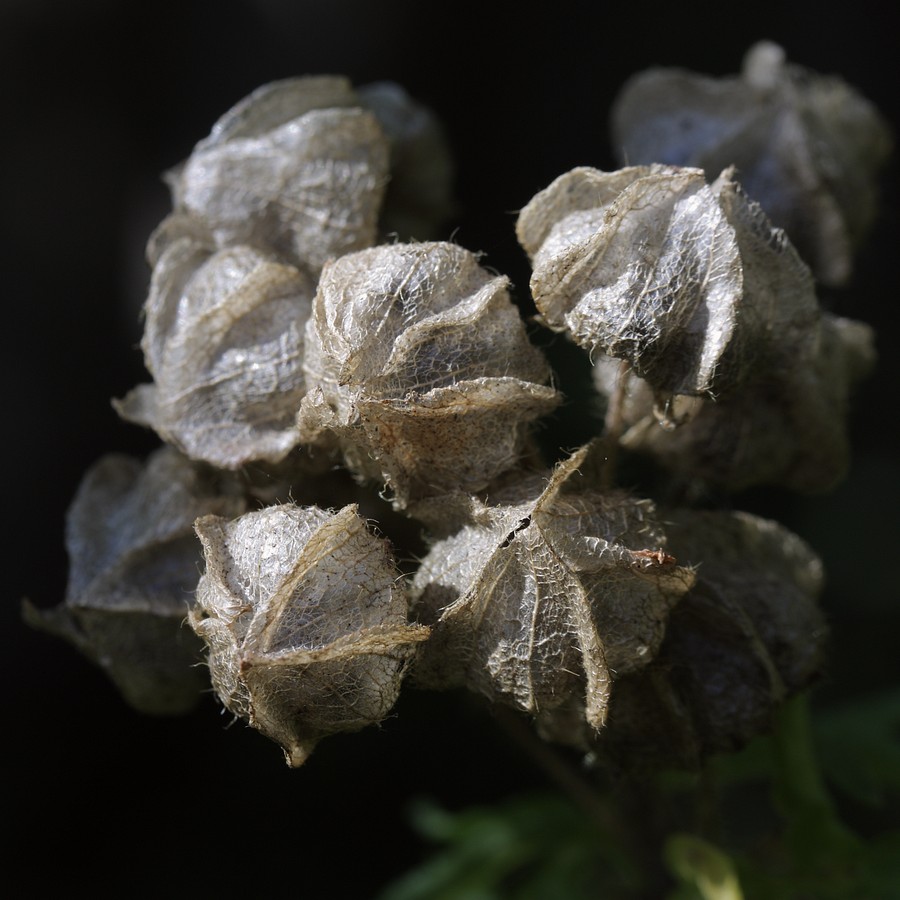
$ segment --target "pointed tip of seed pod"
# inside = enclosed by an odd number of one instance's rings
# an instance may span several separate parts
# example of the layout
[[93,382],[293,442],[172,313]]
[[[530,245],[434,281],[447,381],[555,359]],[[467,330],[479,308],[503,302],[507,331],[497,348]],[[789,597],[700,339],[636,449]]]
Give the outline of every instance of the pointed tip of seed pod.
[[315,742],[306,741],[308,742],[296,742],[292,743],[288,746],[283,747],[286,761],[290,768],[300,768],[307,760],[311,754],[315,746]]

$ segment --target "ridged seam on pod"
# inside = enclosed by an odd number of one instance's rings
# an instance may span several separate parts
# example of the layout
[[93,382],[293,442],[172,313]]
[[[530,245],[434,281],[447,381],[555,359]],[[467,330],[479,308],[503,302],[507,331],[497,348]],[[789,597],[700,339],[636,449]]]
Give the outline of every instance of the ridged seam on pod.
[[416,498],[455,490],[476,491],[498,474],[514,465],[523,451],[531,422],[556,408],[561,396],[548,385],[550,369],[540,350],[530,343],[523,322],[508,293],[508,280],[484,270],[475,254],[448,242],[385,245],[342,257],[324,268],[306,331],[305,369],[309,388],[297,418],[302,441],[312,444],[339,444],[350,469],[360,477],[386,482],[399,508]]
[[651,68],[632,77],[621,89],[611,112],[612,145],[622,161],[632,165],[659,163],[702,168],[711,180],[726,167],[735,166],[745,189],[787,233],[820,282],[833,287],[847,283],[852,273],[854,253],[876,217],[877,176],[892,148],[893,138],[887,123],[871,103],[841,79],[787,63],[782,47],[764,40],[749,48],[740,75],[714,78],[675,68]]
[[422,647],[415,667],[415,680],[427,687],[440,689],[463,685],[495,701],[537,716],[573,703],[584,726],[597,731],[604,725],[612,680],[649,664],[661,644],[670,610],[694,583],[694,573],[665,552],[665,533],[656,518],[652,503],[617,492],[601,493],[580,486],[578,470],[589,450],[586,446],[558,465],[547,481],[539,476],[519,483],[519,501],[473,505],[473,522],[450,537],[435,542],[413,579],[414,608],[433,629],[432,639]]
[[207,569],[200,580],[189,623],[207,644],[209,667],[214,688],[225,707],[282,747],[289,765],[301,766],[319,740],[338,731],[354,731],[381,721],[394,705],[413,646],[428,637],[428,628],[408,623],[408,602],[387,541],[371,533],[354,504],[335,512],[284,504],[248,513],[232,521],[213,516],[200,517],[195,526],[203,546]]
[[192,458],[234,470],[247,462],[262,460],[274,463],[283,459],[299,442],[293,421],[306,388],[303,370],[303,337],[315,287],[308,276],[249,247],[233,247],[215,252],[189,235],[175,237],[162,252],[155,267],[145,308],[144,358],[154,383],[139,386],[114,405],[123,418],[150,427]]

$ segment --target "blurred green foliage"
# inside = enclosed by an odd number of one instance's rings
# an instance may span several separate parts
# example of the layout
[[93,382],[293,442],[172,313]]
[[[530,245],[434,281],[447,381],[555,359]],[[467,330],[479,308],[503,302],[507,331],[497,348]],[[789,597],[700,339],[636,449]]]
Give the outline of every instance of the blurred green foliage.
[[[606,783],[601,773],[584,785],[595,797],[567,796],[564,791],[520,794],[499,805],[449,812],[427,799],[420,799],[409,811],[412,827],[433,849],[419,865],[385,888],[377,900],[583,900],[857,900],[892,900],[900,897],[900,701],[900,690],[891,690],[863,701],[811,714],[805,695],[783,705],[773,734],[756,740],[741,752],[712,759],[701,773],[661,773],[648,783]],[[842,820],[841,807],[861,805],[877,814],[869,834],[853,830]]]

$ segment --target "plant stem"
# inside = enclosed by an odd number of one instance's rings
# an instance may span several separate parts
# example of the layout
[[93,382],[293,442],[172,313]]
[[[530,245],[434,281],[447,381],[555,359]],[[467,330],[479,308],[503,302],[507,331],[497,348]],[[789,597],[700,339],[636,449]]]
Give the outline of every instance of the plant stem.
[[786,819],[787,840],[797,862],[820,873],[826,870],[846,870],[859,847],[858,839],[841,822],[822,778],[814,750],[807,696],[801,695],[785,703],[777,713],[777,723],[774,737],[776,801]]

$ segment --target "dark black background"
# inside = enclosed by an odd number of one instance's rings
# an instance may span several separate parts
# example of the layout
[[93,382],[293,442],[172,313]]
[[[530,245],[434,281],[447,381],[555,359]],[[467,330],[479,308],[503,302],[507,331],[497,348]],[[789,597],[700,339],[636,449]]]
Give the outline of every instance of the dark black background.
[[[428,796],[451,808],[495,801],[546,781],[487,715],[447,695],[406,695],[381,729],[328,739],[301,771],[288,771],[277,746],[239,724],[230,728],[212,700],[187,719],[151,720],[129,710],[103,676],[65,644],[27,629],[18,618],[21,597],[54,606],[65,590],[64,513],[85,468],[107,451],[144,452],[158,445],[153,435],[119,421],[108,402],[144,379],[138,315],[150,277],[142,256],[146,237],[169,207],[160,173],[185,157],[223,111],[265,81],[305,73],[347,74],[356,84],[394,79],[441,117],[455,154],[460,213],[446,233],[527,290],[528,268],[514,235],[515,212],[555,177],[575,165],[615,167],[607,137],[607,111],[624,78],[648,65],[678,65],[712,74],[733,73],[750,43],[765,37],[782,43],[792,60],[823,72],[840,73],[897,124],[896,41],[871,0],[831,8],[816,2],[581,4],[479,4],[258,0],[153,2],[5,0],[0,8],[0,66],[3,88],[0,127],[0,239],[2,299],[3,455],[5,473],[2,710],[7,763],[3,793],[13,864],[34,897],[49,887],[79,889],[97,896],[230,896],[287,885],[300,896],[370,896],[419,857],[423,849],[407,823],[407,803]],[[826,560],[830,581],[823,602],[835,628],[830,667],[815,701],[826,706],[897,682],[898,528],[896,285],[898,226],[896,161],[886,173],[883,212],[848,290],[823,296],[823,304],[875,326],[881,362],[857,399],[851,424],[856,450],[849,479],[827,496],[801,499],[763,491],[744,498],[749,507],[780,518],[811,542]]]

